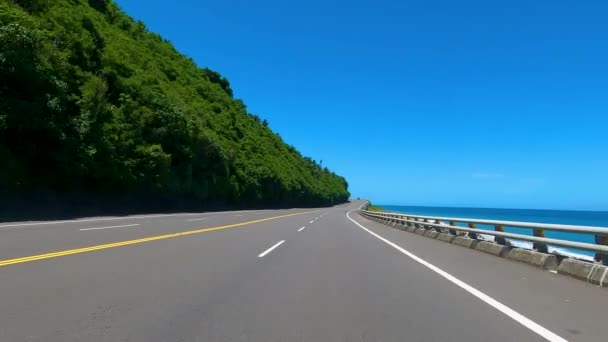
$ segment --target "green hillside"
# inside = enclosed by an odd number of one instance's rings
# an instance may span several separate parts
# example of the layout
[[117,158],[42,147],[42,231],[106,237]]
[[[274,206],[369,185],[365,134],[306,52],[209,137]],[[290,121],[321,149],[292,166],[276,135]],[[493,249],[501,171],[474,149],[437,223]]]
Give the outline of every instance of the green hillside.
[[217,72],[199,67],[160,36],[148,31],[143,23],[134,21],[110,0],[0,0],[0,170],[0,186],[14,190],[48,188],[63,191],[78,189],[103,193],[132,193],[194,199],[204,204],[247,205],[281,204],[298,205],[332,204],[346,201],[349,196],[346,180],[301,154],[269,129],[266,120],[248,112],[244,102],[234,98],[229,82]]

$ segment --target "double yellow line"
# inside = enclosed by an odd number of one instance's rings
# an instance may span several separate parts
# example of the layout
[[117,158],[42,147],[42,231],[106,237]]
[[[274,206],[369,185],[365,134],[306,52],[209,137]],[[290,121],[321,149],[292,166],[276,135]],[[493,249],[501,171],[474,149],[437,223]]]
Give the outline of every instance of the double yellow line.
[[47,259],[95,251],[143,243],[179,237],[226,229],[238,227],[289,217],[315,212],[316,211],[303,212],[283,215],[266,218],[216,227],[206,228],[163,235],[153,236],[145,238],[130,240],[75,249],[61,251],[24,257],[16,258],[12,259],[0,260],[0,267],[23,263],[25,263]]

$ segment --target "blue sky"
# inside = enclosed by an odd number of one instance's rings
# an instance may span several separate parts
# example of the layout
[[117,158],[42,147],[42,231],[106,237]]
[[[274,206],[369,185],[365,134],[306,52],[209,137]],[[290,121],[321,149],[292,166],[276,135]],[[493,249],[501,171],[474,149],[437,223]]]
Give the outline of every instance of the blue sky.
[[541,0],[527,1],[436,0],[296,1],[262,0],[255,1],[141,0],[117,0],[125,11],[174,43],[177,48],[201,65],[218,71],[229,79],[237,97],[243,99],[251,112],[266,118],[288,143],[347,178],[352,194],[383,204],[608,210],[608,1]]

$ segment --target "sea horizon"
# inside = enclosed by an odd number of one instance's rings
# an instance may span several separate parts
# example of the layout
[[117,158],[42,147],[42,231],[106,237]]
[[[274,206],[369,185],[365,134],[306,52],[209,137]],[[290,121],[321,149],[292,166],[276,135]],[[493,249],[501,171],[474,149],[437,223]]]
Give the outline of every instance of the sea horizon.
[[608,209],[603,210],[593,209],[574,209],[552,208],[518,208],[496,207],[469,206],[459,206],[439,205],[435,206],[429,205],[417,205],[395,204],[376,204],[374,201],[373,204],[383,208],[386,207],[400,207],[423,208],[443,208],[466,209],[485,209],[508,210],[523,210],[546,211],[559,211],[582,212],[591,212],[608,213]]

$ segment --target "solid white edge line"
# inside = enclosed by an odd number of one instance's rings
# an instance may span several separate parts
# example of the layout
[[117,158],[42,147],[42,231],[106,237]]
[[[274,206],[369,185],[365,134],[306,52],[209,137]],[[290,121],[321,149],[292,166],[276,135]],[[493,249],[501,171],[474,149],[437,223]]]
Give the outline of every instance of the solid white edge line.
[[350,213],[355,210],[346,213],[347,218],[359,227],[375,237],[419,263],[433,271],[471,294],[519,323],[547,340],[553,342],[568,342],[568,341],[512,309],[473,287],[430,263],[406,250],[398,245],[368,229],[350,217]]
[[128,225],[123,225],[104,227],[98,227],[90,228],[80,229],[80,231],[85,231],[96,230],[109,229],[127,227],[138,226],[141,224],[130,224]]
[[199,218],[186,220],[189,222],[198,221],[211,219],[207,217],[203,217],[205,218]]
[[262,258],[263,257],[274,250],[274,249],[278,247],[286,241],[284,240],[282,240],[277,243],[262,253],[257,256],[260,258]]
[[305,226],[301,227],[299,230],[298,228],[298,232],[299,232],[305,229],[307,227]]

